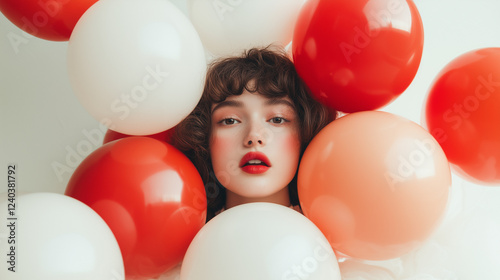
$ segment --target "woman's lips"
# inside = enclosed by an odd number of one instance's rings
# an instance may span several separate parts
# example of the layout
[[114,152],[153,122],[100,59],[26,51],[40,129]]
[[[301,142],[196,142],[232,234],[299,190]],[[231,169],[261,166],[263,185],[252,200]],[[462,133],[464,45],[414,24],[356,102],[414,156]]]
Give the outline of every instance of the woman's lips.
[[245,172],[251,174],[260,174],[266,172],[271,166],[270,162],[266,155],[260,152],[250,152],[246,154],[245,154],[241,160],[240,163],[240,168]]

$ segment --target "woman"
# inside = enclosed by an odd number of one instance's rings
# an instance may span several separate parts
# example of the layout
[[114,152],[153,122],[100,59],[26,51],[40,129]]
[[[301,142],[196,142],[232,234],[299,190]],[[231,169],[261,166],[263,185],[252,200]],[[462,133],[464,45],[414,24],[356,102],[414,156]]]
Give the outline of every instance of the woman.
[[197,106],[189,116],[175,128],[174,144],[191,159],[197,168],[205,184],[208,202],[207,221],[223,210],[242,204],[252,202],[270,202],[300,209],[297,192],[297,172],[300,159],[309,142],[323,127],[336,118],[336,112],[328,109],[312,98],[306,85],[298,75],[293,64],[284,51],[269,47],[262,49],[250,49],[240,57],[233,57],[216,60],[209,67],[203,94]]

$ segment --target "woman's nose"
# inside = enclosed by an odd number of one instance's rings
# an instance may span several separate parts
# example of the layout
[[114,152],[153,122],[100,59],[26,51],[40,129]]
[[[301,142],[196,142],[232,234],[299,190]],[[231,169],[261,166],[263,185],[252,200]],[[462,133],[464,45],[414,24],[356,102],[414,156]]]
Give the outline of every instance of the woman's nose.
[[265,137],[266,133],[265,128],[257,125],[252,125],[249,129],[247,135],[244,140],[244,145],[248,147],[251,147],[257,145],[265,145],[266,143]]
[[260,145],[264,144],[263,143],[263,141],[259,139],[255,140],[249,139],[246,143],[247,146],[251,146],[259,144]]

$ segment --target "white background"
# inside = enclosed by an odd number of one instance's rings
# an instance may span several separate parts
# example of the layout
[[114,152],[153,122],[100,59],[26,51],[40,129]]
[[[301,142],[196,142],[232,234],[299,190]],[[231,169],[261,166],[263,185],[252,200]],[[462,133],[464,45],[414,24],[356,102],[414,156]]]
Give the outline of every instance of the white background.
[[[66,67],[67,42],[51,42],[27,35],[0,14],[0,168],[6,169],[8,163],[18,164],[18,192],[50,192],[63,193],[73,170],[88,153],[99,147],[105,132],[78,102],[70,87]],[[403,264],[403,272],[393,268],[402,264],[384,264],[393,276],[375,276],[374,268],[354,264],[344,269],[346,279],[391,279],[399,277],[410,279],[500,279],[500,243],[500,235],[494,236],[492,232],[500,233],[500,187],[485,187],[472,184],[454,176],[449,210],[447,216],[432,242],[421,250],[420,256],[414,257],[410,266]],[[416,0],[424,25],[425,38],[423,58],[418,72],[412,84],[399,98],[381,110],[394,113],[419,123],[426,94],[437,73],[450,61],[457,56],[474,49],[488,47],[500,47],[500,1],[492,0],[471,1],[467,0]],[[13,34],[26,39],[20,45],[14,45],[10,39]],[[436,260],[436,247],[443,248],[444,257]],[[185,12],[186,8],[184,1],[173,1]],[[53,166],[66,167],[56,172]],[[455,237],[457,244],[451,244]],[[497,250],[495,255],[490,250]]]

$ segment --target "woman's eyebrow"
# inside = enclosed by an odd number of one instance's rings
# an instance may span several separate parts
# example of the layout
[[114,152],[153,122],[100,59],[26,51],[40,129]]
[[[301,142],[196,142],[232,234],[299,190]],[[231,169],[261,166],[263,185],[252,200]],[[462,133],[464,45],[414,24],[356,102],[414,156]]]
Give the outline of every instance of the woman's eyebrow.
[[212,114],[217,110],[224,107],[243,107],[243,103],[241,101],[227,100],[226,100],[221,102],[216,105],[215,106],[212,110]]
[[280,98],[272,98],[274,99],[270,99],[265,102],[265,105],[285,105],[291,107],[293,109],[295,109],[295,107],[291,102],[286,99]]

